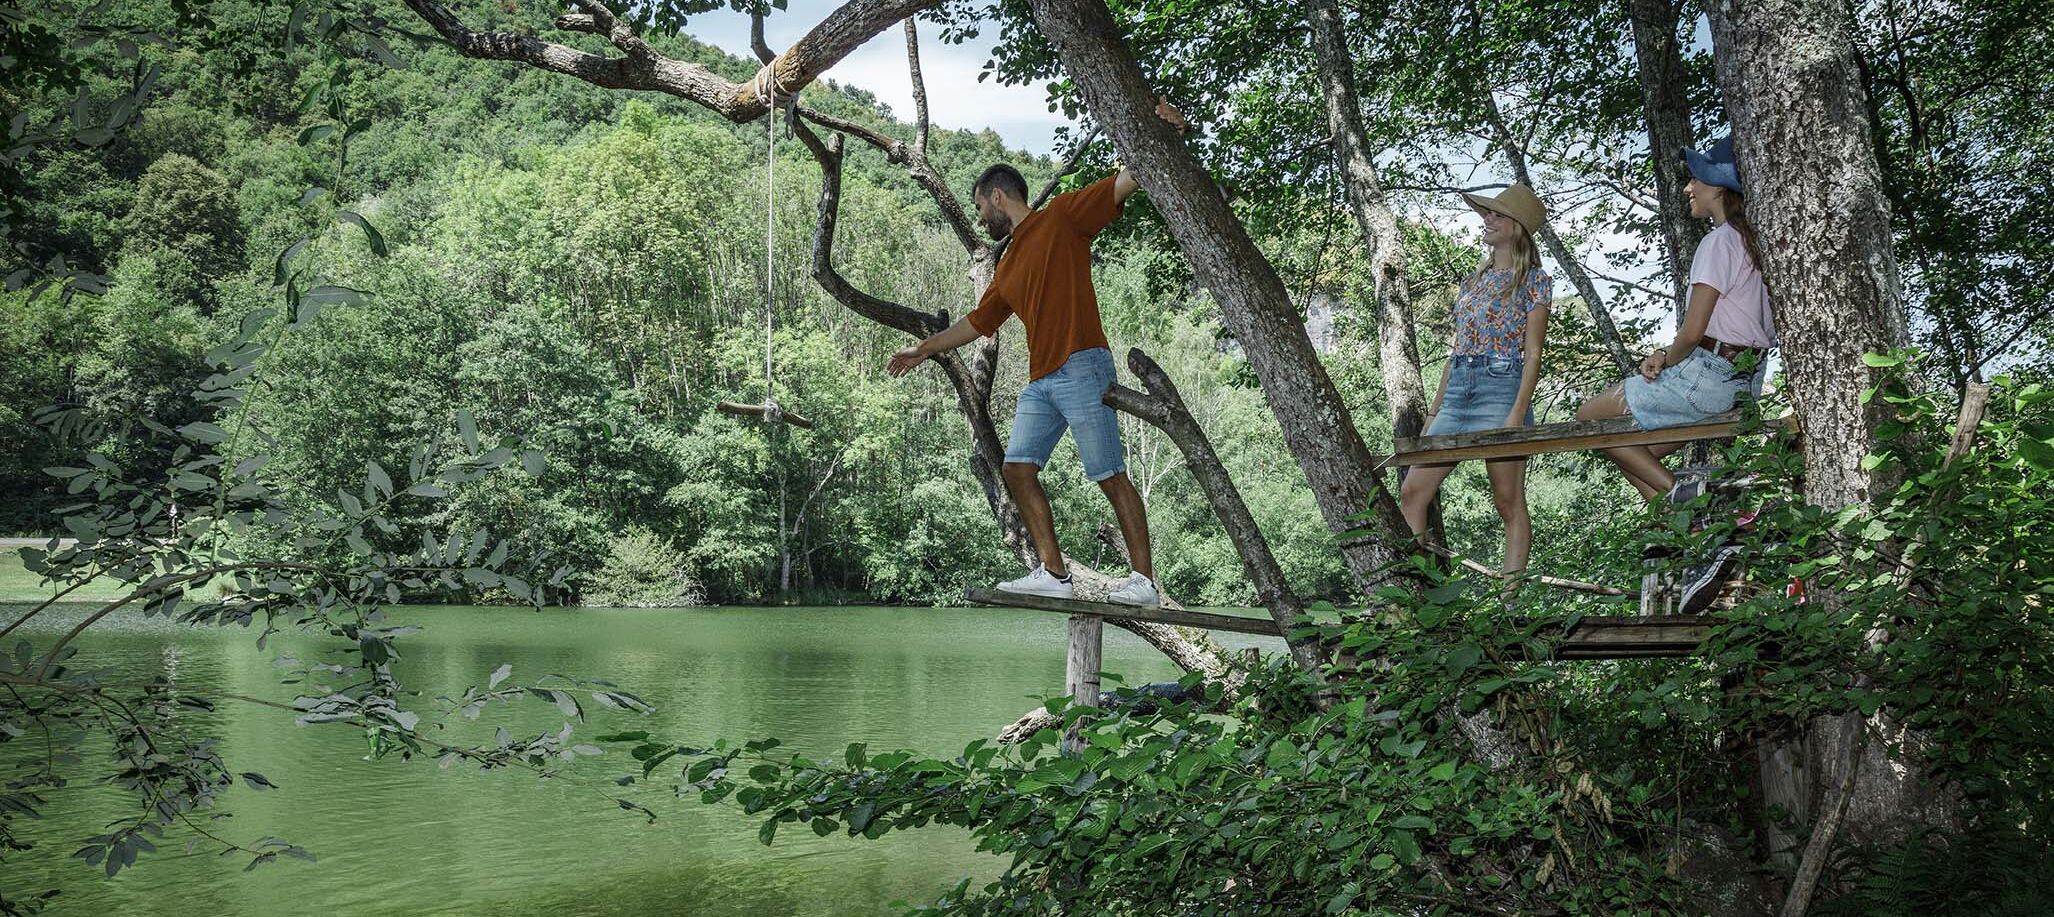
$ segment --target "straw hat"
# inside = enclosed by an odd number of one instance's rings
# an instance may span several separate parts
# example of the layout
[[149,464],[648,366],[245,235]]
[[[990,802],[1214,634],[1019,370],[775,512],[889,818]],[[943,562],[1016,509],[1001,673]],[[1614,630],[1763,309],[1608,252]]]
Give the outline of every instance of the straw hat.
[[1511,218],[1517,222],[1529,233],[1537,233],[1545,215],[1545,206],[1535,192],[1524,184],[1514,183],[1494,197],[1488,197],[1472,193],[1464,193],[1463,198],[1476,210],[1495,212]]

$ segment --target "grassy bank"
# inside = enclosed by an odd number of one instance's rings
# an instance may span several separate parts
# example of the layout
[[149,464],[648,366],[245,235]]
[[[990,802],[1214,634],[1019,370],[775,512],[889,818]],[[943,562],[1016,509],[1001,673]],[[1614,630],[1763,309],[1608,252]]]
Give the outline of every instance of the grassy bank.
[[[58,590],[54,586],[42,583],[39,576],[25,568],[19,547],[0,547],[0,603],[39,602],[53,595]],[[118,582],[103,579],[95,581],[72,593],[67,599],[81,601],[107,600],[125,595],[126,591]]]

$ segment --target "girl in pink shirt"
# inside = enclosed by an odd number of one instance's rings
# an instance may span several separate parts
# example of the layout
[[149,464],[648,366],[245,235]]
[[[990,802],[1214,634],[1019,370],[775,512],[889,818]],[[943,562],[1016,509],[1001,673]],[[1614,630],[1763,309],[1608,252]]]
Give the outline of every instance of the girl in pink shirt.
[[[1629,414],[1643,430],[1696,423],[1732,409],[1743,392],[1759,394],[1766,352],[1776,346],[1768,297],[1759,270],[1758,241],[1747,219],[1730,136],[1703,152],[1685,150],[1682,155],[1691,177],[1687,186],[1692,216],[1711,219],[1716,227],[1700,242],[1691,266],[1689,306],[1673,344],[1644,358],[1638,372],[1586,402],[1578,411],[1578,420],[1593,420]],[[1644,497],[1650,500],[1672,492],[1677,480],[1660,461],[1683,444],[1624,446],[1603,450]]]

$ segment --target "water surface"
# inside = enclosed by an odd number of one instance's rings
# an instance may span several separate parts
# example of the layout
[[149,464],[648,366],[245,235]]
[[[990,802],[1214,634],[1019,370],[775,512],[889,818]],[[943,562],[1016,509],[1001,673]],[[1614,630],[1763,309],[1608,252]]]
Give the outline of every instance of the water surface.
[[[81,784],[52,794],[38,849],[7,859],[8,890],[62,886],[51,915],[189,917],[228,915],[693,915],[852,915],[893,913],[892,901],[926,902],[967,876],[987,880],[1003,866],[957,829],[928,828],[871,842],[787,826],[770,848],[756,842],[757,819],[646,790],[634,797],[660,813],[654,825],[617,807],[615,778],[640,768],[617,749],[554,779],[398,760],[365,761],[362,734],[343,726],[294,727],[289,713],[229,701],[203,719],[223,740],[222,753],[236,771],[260,771],[281,789],[231,791],[212,830],[244,843],[275,835],[310,849],[318,863],[283,861],[244,874],[247,858],[184,853],[182,836],[111,881],[70,855],[79,840],[134,809],[121,791]],[[594,709],[581,737],[634,728],[686,741],[774,736],[809,756],[839,755],[849,741],[951,757],[1062,688],[1064,617],[1002,609],[746,608],[671,610],[446,608],[406,609],[399,620],[425,629],[402,640],[401,681],[424,694],[412,708],[435,720],[434,697],[483,682],[503,662],[523,684],[550,673],[609,679],[658,706],[648,717]],[[187,628],[130,614],[109,618],[80,639],[82,660],[130,679],[164,672],[184,689],[290,701],[274,658],[315,655],[317,641],[283,634],[259,651],[254,631]],[[1108,626],[1105,667],[1135,683],[1175,678],[1175,668],[1135,636]],[[551,705],[531,700],[489,710],[457,738],[480,741],[497,724],[528,734],[560,726],[563,716]],[[32,640],[47,640],[81,613],[70,608],[27,629]],[[1280,641],[1221,634],[1223,644],[1281,646]]]

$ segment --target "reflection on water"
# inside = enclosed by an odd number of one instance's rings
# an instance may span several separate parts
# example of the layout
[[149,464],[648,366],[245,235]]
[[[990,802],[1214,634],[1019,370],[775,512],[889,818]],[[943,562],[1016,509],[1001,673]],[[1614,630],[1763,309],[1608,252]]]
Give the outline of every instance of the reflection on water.
[[[112,881],[70,856],[80,840],[134,809],[120,791],[81,783],[51,795],[38,849],[7,859],[9,891],[60,885],[54,915],[298,915],[316,908],[319,917],[379,915],[838,915],[890,913],[890,901],[927,901],[965,876],[992,877],[1002,866],[956,829],[930,828],[873,841],[785,830],[771,848],[756,843],[757,820],[645,790],[635,797],[662,816],[653,825],[613,804],[614,778],[640,769],[623,754],[582,762],[564,777],[544,781],[524,772],[437,768],[433,761],[365,761],[362,735],[345,727],[294,728],[288,713],[229,702],[203,717],[233,769],[263,772],[280,790],[230,792],[214,831],[242,843],[277,835],[312,850],[319,863],[280,862],[244,875],[245,858],[182,853],[182,837]],[[948,757],[1009,722],[1063,682],[1063,617],[994,609],[823,608],[651,610],[408,609],[400,618],[425,629],[401,641],[400,681],[423,696],[411,707],[434,721],[433,698],[484,682],[498,664],[512,663],[515,682],[530,683],[548,673],[605,678],[657,705],[647,717],[592,708],[581,737],[632,728],[689,741],[777,736],[792,750],[818,757],[838,754],[851,741]],[[253,630],[194,630],[131,614],[108,618],[81,640],[81,661],[128,679],[164,673],[186,690],[291,700],[273,660],[283,654],[311,657],[318,643],[281,634],[258,651]],[[532,733],[562,725],[554,706],[531,700],[450,725],[458,741],[485,740],[497,725]],[[1123,630],[1106,628],[1106,668],[1136,682],[1175,677],[1169,662]],[[32,640],[47,640],[79,617],[72,609],[24,629]]]

